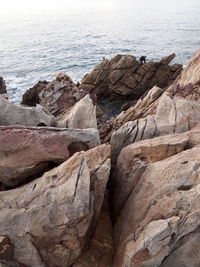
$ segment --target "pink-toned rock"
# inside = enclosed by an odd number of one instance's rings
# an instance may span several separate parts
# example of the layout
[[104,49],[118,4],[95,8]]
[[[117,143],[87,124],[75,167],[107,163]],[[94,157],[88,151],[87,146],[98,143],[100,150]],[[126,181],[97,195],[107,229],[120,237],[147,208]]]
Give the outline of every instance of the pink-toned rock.
[[[60,267],[71,266],[77,260],[85,246],[87,245],[95,229],[103,201],[107,181],[109,176],[110,168],[110,149],[109,145],[103,145],[84,152],[79,152],[58,167],[46,173],[41,177],[28,184],[16,189],[0,192],[0,215],[1,221],[0,226],[0,263],[5,264],[2,266],[33,266],[42,267],[47,266],[51,267],[60,266]],[[4,245],[4,254],[1,249]]]
[[50,128],[43,127],[31,128],[12,126],[14,127],[0,127],[0,182],[8,186],[15,186],[25,182],[32,177],[36,177],[49,168],[52,163],[57,164],[64,161],[78,151],[87,150],[100,144],[99,136],[97,130],[93,129],[82,130]]

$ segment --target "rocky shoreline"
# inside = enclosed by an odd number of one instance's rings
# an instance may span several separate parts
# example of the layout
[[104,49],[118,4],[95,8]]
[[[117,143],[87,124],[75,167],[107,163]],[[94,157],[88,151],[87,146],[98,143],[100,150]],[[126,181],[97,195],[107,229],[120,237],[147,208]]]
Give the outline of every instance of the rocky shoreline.
[[172,54],[156,62],[140,63],[133,55],[118,55],[110,59],[105,59],[98,65],[76,85],[67,74],[59,74],[52,82],[40,81],[23,95],[21,106],[10,103],[6,94],[5,81],[0,76],[0,240],[0,265],[4,267],[10,266],[51,267],[88,267],[92,266],[105,267],[175,267],[200,267],[200,211],[199,207],[200,191],[200,123],[200,51],[199,49],[184,70],[180,64],[170,64],[176,54]]

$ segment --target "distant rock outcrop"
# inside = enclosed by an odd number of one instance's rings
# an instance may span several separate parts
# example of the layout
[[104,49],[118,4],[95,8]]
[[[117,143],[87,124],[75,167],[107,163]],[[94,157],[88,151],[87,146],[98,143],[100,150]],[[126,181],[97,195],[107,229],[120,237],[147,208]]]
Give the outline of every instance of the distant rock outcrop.
[[5,82],[3,79],[4,78],[0,76],[0,94],[7,94]]
[[130,98],[137,99],[150,89],[155,85],[163,88],[167,86],[175,79],[182,69],[182,65],[178,64],[175,64],[171,66],[168,65],[175,56],[175,53],[169,56],[164,58],[159,62],[155,62],[151,61],[144,64],[141,64],[134,56],[130,55],[118,55],[113,58],[109,60],[104,60],[98,65],[97,65],[93,71],[85,76],[81,82],[80,87],[88,92],[97,94],[98,99],[104,99],[109,98],[110,100],[121,99],[130,100]]
[[57,75],[56,79],[50,82],[39,82],[32,88],[31,88],[23,95],[22,104],[27,105],[36,105],[36,103],[38,103],[45,107],[46,109],[54,115],[58,115],[60,113],[65,109],[71,107],[78,101],[82,98],[79,89],[68,75],[61,73]]

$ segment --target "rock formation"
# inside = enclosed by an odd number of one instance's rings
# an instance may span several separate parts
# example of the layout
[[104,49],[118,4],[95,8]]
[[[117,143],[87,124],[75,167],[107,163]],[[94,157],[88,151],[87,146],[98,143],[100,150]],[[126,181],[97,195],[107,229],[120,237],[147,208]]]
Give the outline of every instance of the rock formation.
[[58,117],[57,122],[59,126],[70,128],[78,129],[82,129],[93,128],[97,129],[96,109],[96,106],[94,106],[89,94],[88,94],[78,102],[69,110],[67,110],[59,116]]
[[4,78],[0,76],[0,94],[7,94],[5,82],[3,79]]
[[51,165],[59,164],[71,157],[76,152],[89,149],[99,145],[100,143],[98,131],[94,129],[83,130],[50,128],[42,127],[33,128],[29,127],[19,127],[13,126],[11,127],[0,127],[0,180],[4,185],[12,187],[23,183],[33,177],[36,177],[46,170],[48,170]]
[[123,99],[130,100],[130,97],[137,99],[150,89],[155,85],[156,85],[162,88],[166,87],[168,85],[175,79],[182,68],[182,66],[178,64],[175,64],[171,66],[168,65],[175,56],[175,54],[173,54],[167,57],[166,57],[159,62],[155,62],[151,61],[144,64],[141,64],[134,56],[128,55],[118,55],[113,58],[109,60],[104,60],[98,65],[97,65],[93,71],[85,76],[81,82],[80,87],[85,90],[92,93],[96,93],[99,99],[103,99],[108,98],[113,100],[118,99],[122,100]]
[[[124,112],[117,118],[106,123],[106,126],[103,124],[100,129],[100,135],[103,142],[109,141],[113,131],[118,129],[127,122],[142,118],[147,117],[147,115],[151,115],[156,113],[159,101],[164,91],[157,87],[153,87],[148,93],[147,95],[139,100],[136,105],[130,108],[125,112]],[[172,83],[166,91],[166,94],[171,96],[171,98],[175,98],[179,97],[186,99],[195,100],[195,101],[199,99],[200,84],[199,80],[200,56],[200,50],[198,50],[186,68],[182,72],[180,76]]]
[[[139,63],[133,56],[125,56],[119,55],[110,60],[105,60],[83,79],[80,85],[75,86],[68,76],[60,74],[52,83],[40,82],[24,96],[25,102],[31,104],[40,103],[56,116],[56,125],[72,128],[64,129],[52,127],[38,127],[41,123],[49,125],[41,121],[41,114],[34,115],[34,123],[37,127],[15,126],[0,127],[0,266],[75,267],[200,267],[200,170],[200,49],[185,69],[180,74],[181,64],[168,65],[175,55],[173,54],[156,62]],[[27,110],[35,110],[39,107],[29,108],[22,108],[9,103],[1,98],[0,122],[12,124],[28,123],[33,113],[26,115]],[[100,138],[96,127],[96,102],[98,124],[102,141],[109,144],[100,145]],[[128,103],[120,114],[116,112],[128,99]],[[8,107],[7,112],[1,107]]]
[[55,125],[55,120],[53,115],[51,114],[41,106],[37,104],[37,107],[22,107],[9,102],[4,98],[0,95],[0,126],[14,125],[35,126],[51,126]]
[[31,88],[23,95],[22,104],[27,105],[36,105],[36,103],[38,103],[45,107],[46,109],[54,115],[58,115],[60,113],[65,109],[71,107],[78,101],[82,98],[81,94],[78,88],[68,75],[61,73],[57,75],[56,79],[50,82],[45,82],[47,81],[37,83],[33,88]]
[[22,99],[22,104],[24,105],[31,106],[35,106],[40,103],[40,100],[39,95],[41,91],[45,90],[46,86],[49,83],[46,81],[39,81],[38,83],[31,88],[29,89],[23,94]]
[[0,233],[0,263],[5,264],[2,266],[35,266],[40,267],[47,266],[51,267],[60,266],[71,266],[80,255],[84,247],[92,235],[96,225],[104,198],[105,189],[110,170],[110,149],[109,145],[103,145],[85,152],[79,152],[58,167],[46,173],[41,177],[30,183],[19,188],[10,191],[0,192],[0,212],[1,216]]

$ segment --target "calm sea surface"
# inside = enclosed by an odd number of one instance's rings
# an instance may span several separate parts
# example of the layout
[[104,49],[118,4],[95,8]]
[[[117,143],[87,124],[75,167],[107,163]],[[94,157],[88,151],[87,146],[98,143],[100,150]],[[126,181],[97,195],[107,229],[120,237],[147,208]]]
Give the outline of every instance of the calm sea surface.
[[158,60],[162,57],[171,53],[176,52],[177,56],[174,62],[186,64],[195,51],[200,48],[200,0],[159,0],[141,0],[137,1],[131,0],[110,0],[105,1],[95,0],[91,1],[83,0],[82,1],[66,3],[65,7],[59,8],[31,9],[27,10],[17,9],[12,9],[0,10],[0,75],[6,79],[8,91],[11,101],[20,102],[21,96],[23,92],[33,85],[39,80],[50,80],[54,77],[56,73],[65,72],[71,76],[74,81],[78,81],[98,63],[104,57],[111,57],[118,53],[125,54],[132,54],[138,57],[142,55],[147,55],[149,60]]

